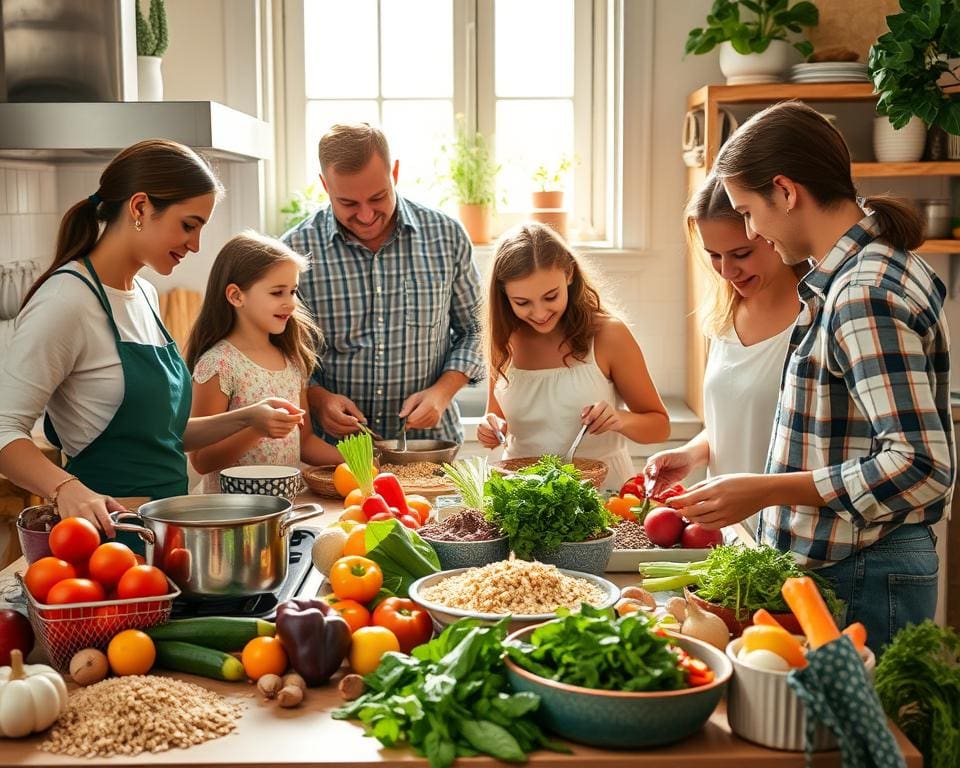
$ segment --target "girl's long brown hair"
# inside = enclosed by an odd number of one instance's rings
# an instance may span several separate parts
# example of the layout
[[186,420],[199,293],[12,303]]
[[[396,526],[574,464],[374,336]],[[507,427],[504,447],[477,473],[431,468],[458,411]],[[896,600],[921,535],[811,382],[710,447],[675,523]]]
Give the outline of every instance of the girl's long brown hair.
[[[786,101],[771,106],[753,116],[736,131],[721,149],[713,170],[721,180],[730,180],[747,190],[759,193],[769,200],[773,197],[773,177],[783,175],[807,189],[820,206],[829,208],[845,201],[857,203],[857,193],[852,179],[850,154],[843,137],[820,113],[802,102]],[[913,250],[923,242],[923,221],[919,213],[903,201],[888,195],[866,197],[863,206],[873,210],[879,227],[881,239],[900,250]]]
[[570,356],[581,361],[586,359],[600,319],[614,315],[602,303],[595,282],[584,264],[580,262],[561,237],[551,227],[538,223],[527,223],[507,232],[498,242],[490,271],[484,332],[487,358],[493,372],[506,379],[505,369],[511,357],[510,337],[525,324],[515,315],[504,289],[506,283],[529,276],[539,269],[560,269],[572,277],[568,290],[568,303],[559,325],[563,334],[561,345],[566,345],[569,351],[564,353],[564,364]]
[[[191,373],[202,355],[231,332],[236,320],[235,310],[226,297],[227,287],[233,283],[245,292],[274,266],[286,262],[294,262],[302,273],[309,267],[307,259],[276,239],[248,230],[230,239],[223,247],[214,261],[208,281],[204,301],[187,343],[185,359]],[[270,342],[300,369],[305,378],[312,373],[317,363],[319,346],[322,342],[321,332],[307,310],[297,297],[294,311],[282,334],[270,334]]]
[[99,186],[94,195],[75,204],[66,212],[61,220],[53,263],[36,281],[27,293],[21,307],[26,305],[38,288],[58,269],[68,262],[81,259],[92,251],[101,234],[101,226],[108,228],[119,218],[126,202],[137,192],[146,193],[157,216],[172,204],[213,192],[219,198],[223,193],[223,187],[206,160],[191,149],[179,143],[162,139],[150,139],[135,144],[123,150],[112,159],[100,176]]

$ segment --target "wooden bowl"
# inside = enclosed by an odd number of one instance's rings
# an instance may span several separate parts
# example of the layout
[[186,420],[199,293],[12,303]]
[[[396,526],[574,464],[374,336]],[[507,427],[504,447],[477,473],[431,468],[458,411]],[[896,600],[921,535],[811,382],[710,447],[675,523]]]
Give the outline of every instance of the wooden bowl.
[[303,471],[302,477],[307,486],[316,494],[323,497],[341,499],[341,495],[337,492],[333,480],[333,473],[337,465],[323,465],[308,469]]
[[[599,491],[608,472],[608,467],[605,462],[593,459],[574,457],[573,462],[575,468],[580,472],[583,479],[590,481]],[[492,468],[505,473],[513,473],[519,470],[537,463],[541,457],[518,457],[518,458],[502,460],[491,464]]]

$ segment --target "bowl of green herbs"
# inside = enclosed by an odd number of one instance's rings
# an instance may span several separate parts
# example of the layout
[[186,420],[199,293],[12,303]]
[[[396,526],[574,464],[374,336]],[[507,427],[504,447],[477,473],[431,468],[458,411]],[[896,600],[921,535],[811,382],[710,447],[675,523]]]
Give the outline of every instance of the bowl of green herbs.
[[612,609],[595,609],[584,604],[578,613],[570,612],[556,620],[514,632],[505,641],[505,668],[512,690],[540,696],[539,720],[551,731],[570,740],[607,748],[647,748],[680,741],[701,728],[713,713],[732,674],[732,665],[722,651],[694,638],[656,633],[654,621],[642,611],[618,617]]

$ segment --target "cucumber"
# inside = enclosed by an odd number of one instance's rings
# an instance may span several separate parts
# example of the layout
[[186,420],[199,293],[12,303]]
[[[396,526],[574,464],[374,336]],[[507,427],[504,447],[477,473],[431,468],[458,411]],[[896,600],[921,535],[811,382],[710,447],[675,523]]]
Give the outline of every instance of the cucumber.
[[246,678],[242,662],[235,657],[222,651],[180,641],[155,641],[156,653],[156,665],[162,668],[227,681],[240,681]]
[[236,617],[204,617],[172,620],[145,630],[154,641],[177,641],[195,644],[224,651],[240,651],[250,640],[259,636],[273,636],[275,632],[275,624],[260,619]]

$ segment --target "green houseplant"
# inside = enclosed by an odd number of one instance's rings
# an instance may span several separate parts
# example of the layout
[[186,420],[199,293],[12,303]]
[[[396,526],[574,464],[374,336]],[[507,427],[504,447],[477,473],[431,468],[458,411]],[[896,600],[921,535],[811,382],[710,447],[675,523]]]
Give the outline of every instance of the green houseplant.
[[960,9],[954,0],[900,0],[901,13],[887,16],[888,32],[880,36],[869,52],[868,69],[878,96],[877,112],[887,116],[895,129],[902,129],[915,116],[931,127],[937,126],[952,134],[960,134],[960,102],[955,94],[948,93],[960,88],[960,65],[956,60],[960,55]]
[[283,224],[283,231],[289,230],[311,216],[329,200],[328,195],[320,184],[314,183],[301,190],[295,190],[287,201],[278,211],[284,215]]
[[[706,26],[690,30],[685,46],[685,54],[704,54],[713,50],[717,45],[721,45],[720,66],[729,84],[776,81],[789,63],[790,35],[802,32],[803,28],[818,25],[819,12],[814,3],[804,0],[790,5],[790,0],[715,0],[706,20]],[[792,42],[792,47],[805,57],[812,53],[814,47],[807,39]]]
[[563,154],[554,165],[541,164],[533,172],[532,179],[536,187],[531,196],[533,210],[531,214],[532,219],[548,225],[557,231],[562,237],[566,237],[567,212],[563,209],[564,191],[562,186],[566,176],[577,162],[577,158]]
[[453,140],[441,145],[442,166],[439,171],[439,178],[448,184],[449,192],[445,199],[456,198],[460,207],[460,219],[474,243],[479,244],[490,242],[489,219],[496,197],[496,177],[500,169],[487,142],[479,132],[470,132],[466,129],[462,116],[458,116],[457,127]]
[[161,58],[168,48],[169,40],[167,19],[164,0],[150,0],[147,18],[143,16],[139,0],[135,1],[136,18],[136,34],[138,61],[138,92],[140,101],[159,101],[163,99],[162,77],[160,68]]

